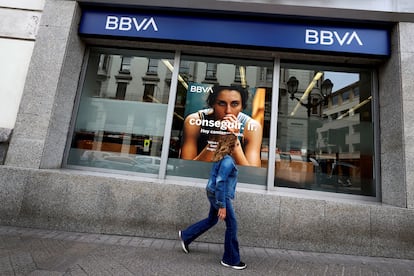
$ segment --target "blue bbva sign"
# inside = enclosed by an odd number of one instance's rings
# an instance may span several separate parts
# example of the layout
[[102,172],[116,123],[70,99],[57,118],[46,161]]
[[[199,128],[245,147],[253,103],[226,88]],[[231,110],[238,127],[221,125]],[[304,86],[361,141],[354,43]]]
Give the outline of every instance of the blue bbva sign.
[[142,14],[85,10],[82,16],[79,32],[84,35],[97,35],[121,37],[171,40],[184,42],[213,43],[267,47],[283,49],[290,49],[324,51],[344,53],[352,53],[370,55],[388,56],[390,51],[388,30],[337,26],[324,26],[308,24],[300,24],[273,22],[246,21],[217,18],[212,18],[149,14]]

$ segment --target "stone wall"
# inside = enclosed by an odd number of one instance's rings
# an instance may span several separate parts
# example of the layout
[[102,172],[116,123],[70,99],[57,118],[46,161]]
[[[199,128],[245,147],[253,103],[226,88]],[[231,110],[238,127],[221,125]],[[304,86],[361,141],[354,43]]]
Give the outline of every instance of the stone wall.
[[[158,181],[137,180],[69,170],[40,170],[16,168],[0,166],[0,221],[1,225],[10,225],[58,230],[116,234],[173,239],[177,238],[177,231],[206,216],[209,206],[203,188],[183,185],[162,183]],[[270,192],[257,192],[238,190],[234,204],[239,222],[239,237],[241,245],[358,255],[414,259],[414,236],[411,231],[414,227],[414,210],[366,202],[336,202],[328,200],[285,196]],[[222,242],[224,227],[223,222],[199,240],[210,242]]]

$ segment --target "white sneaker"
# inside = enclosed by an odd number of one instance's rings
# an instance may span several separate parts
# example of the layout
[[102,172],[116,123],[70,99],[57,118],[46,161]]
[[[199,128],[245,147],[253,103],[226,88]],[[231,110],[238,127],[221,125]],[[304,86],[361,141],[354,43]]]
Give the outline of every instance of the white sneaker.
[[227,264],[223,261],[221,261],[221,263],[223,266],[232,268],[237,270],[241,270],[246,268],[248,266],[244,263],[242,262],[238,262],[240,263],[236,265],[231,265]]
[[189,249],[187,243],[186,245],[181,236],[181,229],[179,232],[179,238],[181,243],[182,249],[184,252],[184,253],[188,254],[189,253]]

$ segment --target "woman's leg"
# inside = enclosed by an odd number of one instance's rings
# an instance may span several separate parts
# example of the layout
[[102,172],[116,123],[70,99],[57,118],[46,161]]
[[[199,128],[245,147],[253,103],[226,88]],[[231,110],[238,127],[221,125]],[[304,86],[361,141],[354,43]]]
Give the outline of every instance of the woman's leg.
[[212,227],[217,224],[218,220],[218,210],[214,205],[213,200],[214,202],[215,198],[211,198],[209,197],[210,204],[210,208],[209,213],[207,218],[200,221],[190,226],[186,229],[182,231],[181,232],[181,238],[184,242],[187,246],[188,245],[201,235],[211,228]]
[[225,239],[224,248],[224,252],[222,260],[225,263],[229,265],[238,265],[240,262],[239,245],[237,235],[237,222],[234,210],[230,199],[226,199],[226,220],[225,218],[226,226]]

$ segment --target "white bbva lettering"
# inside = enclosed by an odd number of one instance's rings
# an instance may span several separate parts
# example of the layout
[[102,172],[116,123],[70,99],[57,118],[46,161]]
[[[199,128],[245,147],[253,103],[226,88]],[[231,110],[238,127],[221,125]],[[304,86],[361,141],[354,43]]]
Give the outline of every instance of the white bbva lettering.
[[196,86],[191,86],[190,91],[190,92],[195,93],[213,93],[212,87]]
[[320,33],[320,44],[325,45],[332,45],[334,43],[333,36],[332,32],[328,31],[326,31],[322,30]]
[[140,21],[137,18],[133,17],[123,17],[111,16],[107,16],[106,24],[104,29],[111,30],[130,31],[133,27],[138,32],[142,30],[144,31],[146,30],[151,26],[154,31],[158,31],[158,28],[153,18],[145,18]]
[[349,45],[350,44],[355,40],[358,45],[362,46],[363,44],[356,31],[354,31],[350,34],[351,33],[347,32],[342,36],[336,31],[331,32],[333,31],[321,30],[319,33],[317,30],[307,29],[306,32],[305,39],[305,43],[307,44],[311,44],[332,45],[338,43],[342,46],[345,44]]
[[114,30],[118,28],[118,18],[115,16],[107,16],[106,24],[105,29],[112,30]]
[[120,19],[119,26],[119,30],[123,31],[127,31],[131,30],[131,22],[132,22],[131,18],[127,17],[121,17]]
[[354,38],[361,47],[363,44],[357,33],[354,31],[351,35],[347,43],[348,45],[351,44],[351,43]]

